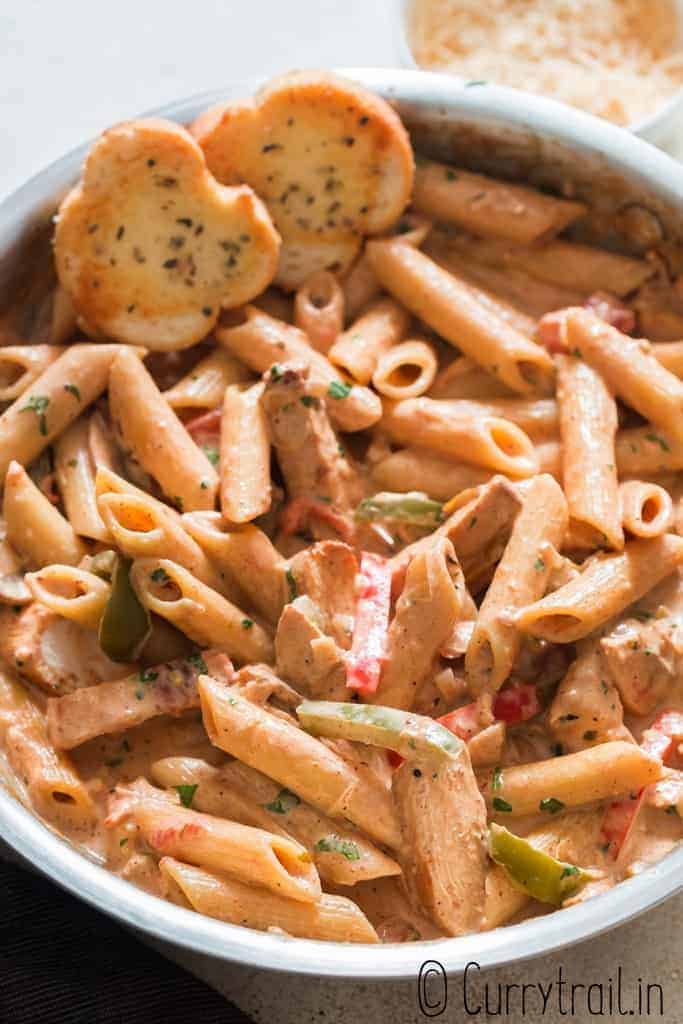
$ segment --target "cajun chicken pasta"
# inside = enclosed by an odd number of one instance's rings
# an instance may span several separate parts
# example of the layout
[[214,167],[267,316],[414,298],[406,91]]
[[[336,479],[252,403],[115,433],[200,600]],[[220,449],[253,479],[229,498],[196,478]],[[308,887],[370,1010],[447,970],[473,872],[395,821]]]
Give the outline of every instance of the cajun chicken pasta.
[[0,543],[0,741],[6,785],[51,828],[128,882],[195,912],[245,927],[338,942],[406,942],[482,931],[598,896],[662,858],[683,838],[683,316],[674,261],[647,247],[586,245],[591,205],[414,156],[407,131],[389,104],[347,80],[319,72],[278,78],[253,98],[208,110],[189,126],[142,119],[111,128],[92,146],[78,182],[57,210],[49,272],[13,296],[0,318],[0,469],[3,492]]

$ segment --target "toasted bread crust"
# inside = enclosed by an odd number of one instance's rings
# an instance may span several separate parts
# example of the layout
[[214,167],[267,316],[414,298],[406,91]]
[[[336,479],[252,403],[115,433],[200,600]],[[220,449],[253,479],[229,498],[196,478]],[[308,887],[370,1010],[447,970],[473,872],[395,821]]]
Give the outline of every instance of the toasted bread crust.
[[401,214],[410,199],[415,166],[409,137],[396,112],[383,100],[350,81],[332,74],[312,71],[284,75],[265,86],[253,100],[216,106],[198,117],[190,129],[204,151],[210,171],[224,184],[248,183],[262,196],[284,241],[276,282],[286,288],[298,287],[315,269],[345,270],[358,252],[363,236],[387,230]]
[[110,338],[159,350],[184,348],[203,338],[216,323],[221,306],[236,306],[259,294],[271,280],[277,265],[279,242],[266,208],[247,185],[229,189],[217,183],[208,171],[202,151],[188,132],[174,123],[154,118],[119,124],[103,134],[90,151],[84,165],[82,180],[66,197],[59,209],[54,243],[57,272],[81,319]]

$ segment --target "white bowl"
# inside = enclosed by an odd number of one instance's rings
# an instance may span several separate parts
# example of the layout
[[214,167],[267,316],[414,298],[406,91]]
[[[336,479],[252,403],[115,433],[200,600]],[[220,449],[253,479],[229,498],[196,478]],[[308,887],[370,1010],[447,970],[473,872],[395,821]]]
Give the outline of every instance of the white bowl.
[[[628,130],[649,142],[663,146],[670,141],[677,131],[683,131],[683,87],[681,87],[654,113],[628,126]],[[393,13],[395,21],[395,31],[400,62],[406,68],[419,69],[411,48],[408,36],[408,26],[409,12],[416,0],[392,0]],[[683,46],[683,0],[674,0],[679,16],[679,25],[678,42]],[[454,76],[459,82],[465,81]],[[596,9],[596,16],[600,15]]]
[[[247,965],[299,974],[365,980],[416,979],[421,965],[433,958],[450,973],[461,973],[471,960],[484,967],[507,964],[562,948],[613,928],[676,893],[683,885],[683,846],[636,877],[586,903],[495,931],[436,941],[372,946],[289,939],[211,920],[142,892],[88,859],[42,824],[0,784],[0,837],[53,880],[102,911],[150,935],[217,958]],[[569,179],[579,195],[593,195],[605,212],[636,202],[655,213],[668,237],[683,245],[683,170],[673,160],[626,131],[551,101],[499,87],[462,88],[452,76],[415,71],[380,69],[346,69],[342,71],[395,104],[419,147],[432,155],[464,161],[468,165],[556,188]],[[87,147],[82,146],[46,168],[0,204],[0,295],[11,276],[27,235],[51,216],[57,199],[76,178]],[[242,82],[216,92],[195,96],[156,111],[158,115],[186,123],[211,104],[250,92]]]

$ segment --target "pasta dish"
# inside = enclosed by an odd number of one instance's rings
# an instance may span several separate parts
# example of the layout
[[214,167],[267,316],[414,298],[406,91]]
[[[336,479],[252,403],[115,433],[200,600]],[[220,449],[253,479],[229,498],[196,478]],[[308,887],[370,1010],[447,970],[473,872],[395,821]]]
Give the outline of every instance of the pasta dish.
[[546,193],[414,154],[407,131],[391,105],[350,81],[327,73],[300,72],[277,78],[251,99],[212,108],[187,127],[155,118],[117,124],[93,143],[78,182],[58,206],[52,240],[0,314],[0,620],[0,744],[3,779],[22,802],[84,854],[145,891],[221,921],[289,936],[347,942],[404,942],[484,931],[596,897],[662,858],[683,839],[683,295],[683,261],[648,210],[631,207],[604,229],[610,247],[597,245],[596,214],[582,197]]

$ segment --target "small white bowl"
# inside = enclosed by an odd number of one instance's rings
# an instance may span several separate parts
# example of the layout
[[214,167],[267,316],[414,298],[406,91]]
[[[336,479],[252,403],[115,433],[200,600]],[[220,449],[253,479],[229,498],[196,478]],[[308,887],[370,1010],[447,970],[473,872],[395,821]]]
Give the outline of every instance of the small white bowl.
[[[641,138],[658,146],[665,146],[683,127],[683,87],[681,87],[654,113],[628,126],[629,130]],[[394,16],[396,20],[396,35],[400,62],[402,66],[414,69],[420,69],[413,55],[408,36],[408,21],[410,12],[415,0],[393,0]],[[683,0],[675,0],[679,18],[678,42],[683,46]],[[452,76],[458,81],[458,76]]]

